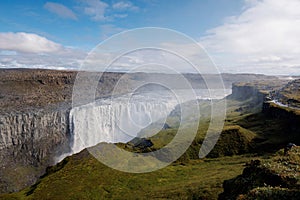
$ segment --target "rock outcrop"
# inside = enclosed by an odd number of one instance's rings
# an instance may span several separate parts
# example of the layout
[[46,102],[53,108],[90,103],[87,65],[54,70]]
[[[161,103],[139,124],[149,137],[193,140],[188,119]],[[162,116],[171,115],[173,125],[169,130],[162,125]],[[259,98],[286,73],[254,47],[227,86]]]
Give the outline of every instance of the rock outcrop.
[[278,89],[285,85],[289,81],[283,80],[275,79],[272,79],[263,81],[260,80],[248,82],[241,82],[233,83],[232,88],[232,93],[229,97],[229,98],[240,101],[247,101],[251,100],[251,103],[254,105],[258,104],[261,105],[269,94],[270,92]]
[[270,158],[263,160],[253,160],[249,163],[247,163],[243,173],[235,178],[228,180],[224,181],[223,186],[224,192],[218,196],[220,200],[243,199],[290,199],[295,199],[295,200],[300,198],[300,172],[299,168],[300,162],[300,147],[294,147],[288,152],[287,156],[283,154],[283,150],[280,151],[275,155]]

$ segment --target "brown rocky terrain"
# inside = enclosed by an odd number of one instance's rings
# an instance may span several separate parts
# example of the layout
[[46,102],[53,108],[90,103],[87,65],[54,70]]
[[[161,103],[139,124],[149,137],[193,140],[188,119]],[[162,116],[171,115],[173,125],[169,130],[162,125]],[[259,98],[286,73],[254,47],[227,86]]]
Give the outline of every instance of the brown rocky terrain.
[[[71,104],[73,86],[78,72],[72,71],[60,71],[36,69],[0,69],[0,103],[1,113],[10,113],[16,111],[22,112],[29,111],[32,109],[44,109],[52,105],[52,109],[62,103],[68,103],[70,108],[70,102]],[[115,84],[123,74],[119,73],[104,73],[100,81],[96,92],[97,98],[108,94],[112,89]]]
[[[24,111],[24,109],[33,109],[40,108],[44,109],[45,107],[54,104],[56,108],[58,103],[70,102],[72,97],[72,92],[75,79],[78,72],[74,71],[63,71],[36,69],[0,69],[0,113],[10,113],[14,111]],[[176,75],[156,74],[150,74],[138,73],[134,74],[114,73],[104,73],[97,88],[96,95],[98,97],[104,96],[110,94],[113,88],[120,78],[127,83],[123,85],[134,85],[138,82],[151,82],[157,80],[165,80],[176,83],[178,77]],[[234,75],[230,74],[222,74],[225,88],[231,88],[232,83],[241,81],[246,82],[251,82],[254,80],[276,80],[280,83],[283,83],[277,77],[270,76],[247,74]],[[206,84],[201,76],[192,74],[184,74],[194,88],[206,88]],[[206,77],[213,79],[217,76],[214,75],[206,75]],[[124,93],[126,92],[126,88],[122,88]]]

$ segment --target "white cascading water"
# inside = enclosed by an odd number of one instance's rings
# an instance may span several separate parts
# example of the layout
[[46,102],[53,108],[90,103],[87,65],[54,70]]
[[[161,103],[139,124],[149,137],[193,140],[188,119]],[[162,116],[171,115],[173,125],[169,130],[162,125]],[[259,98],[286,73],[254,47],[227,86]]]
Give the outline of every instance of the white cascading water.
[[131,96],[129,101],[127,96],[124,96],[111,99],[101,99],[93,103],[78,107],[73,108],[70,113],[71,134],[73,135],[73,141],[71,145],[72,154],[77,153],[86,148],[94,146],[101,142],[113,143],[120,142],[127,142],[136,137],[138,133],[149,125],[160,120],[165,120],[169,114],[175,107],[177,103],[174,98],[158,96],[154,94],[148,95],[142,94],[144,95],[135,95]]

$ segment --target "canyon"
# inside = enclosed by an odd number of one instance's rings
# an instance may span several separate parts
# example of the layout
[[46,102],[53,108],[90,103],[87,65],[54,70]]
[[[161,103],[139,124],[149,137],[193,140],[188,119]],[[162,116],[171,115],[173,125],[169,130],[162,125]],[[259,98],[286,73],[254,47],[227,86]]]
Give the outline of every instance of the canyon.
[[[74,127],[70,121],[76,120],[75,115],[81,116],[85,114],[79,109],[71,111],[72,105],[72,90],[78,72],[68,71],[34,70],[24,69],[8,69],[4,70],[0,70],[1,81],[0,82],[0,153],[0,192],[14,192],[33,184],[37,181],[40,176],[44,174],[47,167],[56,163],[61,155],[69,155],[70,152],[77,153],[87,146],[80,147],[74,147],[74,139],[71,130],[78,128],[78,126]],[[260,75],[243,74],[239,75],[222,74],[225,88],[230,89],[233,83],[232,94],[228,98],[241,101],[254,97],[248,105],[241,109],[247,110],[252,106],[264,107],[264,112],[273,113],[266,105],[262,106],[268,92],[275,90],[285,85],[288,81],[277,78]],[[119,79],[124,76],[123,81],[131,84],[148,80],[167,79],[172,81],[176,81],[176,75],[156,74],[147,74],[141,73],[133,74],[111,73],[105,73],[99,83],[96,92],[96,99],[101,99],[110,97],[115,86]],[[205,88],[205,82],[201,77],[191,74],[184,74],[187,79],[195,89]],[[164,116],[171,110],[171,107],[166,107],[162,109],[161,105],[155,107],[153,103],[148,106],[154,109],[165,110]],[[124,87],[114,94],[117,96],[127,94],[128,88]],[[109,140],[106,138],[108,142],[127,142],[123,139]],[[239,81],[248,82],[257,82],[261,81],[261,84],[245,83],[234,83]],[[133,108],[137,109],[137,104],[133,104]],[[145,109],[145,105],[141,105],[140,109]],[[90,143],[89,147],[97,143]],[[210,75],[213,80],[215,75]],[[125,112],[132,112],[130,109]],[[101,111],[101,105],[98,111]],[[109,131],[113,130],[112,126]]]

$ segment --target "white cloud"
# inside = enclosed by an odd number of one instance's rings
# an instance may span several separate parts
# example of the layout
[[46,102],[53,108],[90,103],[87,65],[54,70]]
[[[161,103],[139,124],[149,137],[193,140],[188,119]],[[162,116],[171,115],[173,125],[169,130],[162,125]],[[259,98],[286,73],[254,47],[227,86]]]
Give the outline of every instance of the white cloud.
[[49,40],[36,34],[19,32],[20,33],[0,33],[0,68],[50,68],[48,69],[78,68],[86,56],[86,52],[72,48],[66,47],[62,45]]
[[132,3],[128,1],[124,2],[126,1],[121,1],[119,2],[118,2],[112,5],[113,9],[119,10],[123,11],[124,10],[136,11],[140,9]]
[[85,1],[84,1],[87,5],[84,9],[85,14],[90,15],[93,20],[98,21],[104,21],[108,19],[108,17],[104,14],[106,14],[106,10],[109,6],[108,4],[99,0],[87,0]]
[[48,53],[55,52],[59,51],[63,49],[63,46],[47,39],[44,37],[35,34],[29,33],[20,32],[16,33],[9,32],[7,33],[0,33],[0,49],[3,50],[13,51],[27,53]]
[[279,72],[286,73],[296,73],[300,74],[300,36],[300,0],[290,0],[286,1],[280,0],[245,0],[245,9],[240,15],[231,17],[226,20],[224,24],[208,31],[208,35],[200,39],[200,41],[212,55],[216,62],[224,67],[224,70],[234,71],[235,70],[241,72],[245,71],[249,72],[268,73]]
[[46,5],[45,3],[44,8],[51,12],[56,14],[61,17],[64,18],[75,20],[77,20],[77,16],[76,15],[72,10],[61,4],[52,2],[46,2]]

